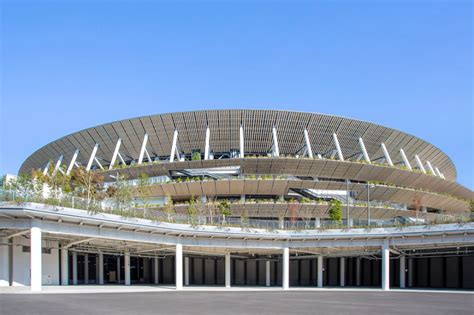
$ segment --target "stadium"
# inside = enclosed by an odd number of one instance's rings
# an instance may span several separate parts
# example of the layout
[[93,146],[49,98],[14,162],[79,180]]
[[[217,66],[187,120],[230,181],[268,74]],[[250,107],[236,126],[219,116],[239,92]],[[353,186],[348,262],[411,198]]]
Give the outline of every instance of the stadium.
[[[16,179],[4,179],[0,209],[0,286],[31,286],[31,290],[41,290],[43,285],[116,284],[173,285],[178,290],[191,286],[254,286],[290,288],[304,287],[417,288],[474,289],[474,225],[471,221],[473,192],[457,182],[456,167],[448,156],[434,145],[407,133],[364,121],[322,114],[271,110],[203,110],[146,116],[104,124],[67,135],[42,147],[25,160]],[[30,177],[31,184],[22,184],[21,177]]]

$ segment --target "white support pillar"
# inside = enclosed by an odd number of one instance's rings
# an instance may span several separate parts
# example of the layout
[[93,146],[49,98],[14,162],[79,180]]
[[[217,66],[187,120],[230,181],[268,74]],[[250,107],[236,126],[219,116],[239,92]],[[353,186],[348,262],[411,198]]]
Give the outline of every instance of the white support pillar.
[[317,286],[320,288],[324,287],[323,286],[323,256],[318,256],[317,259]]
[[245,154],[244,153],[244,132],[242,124],[240,127],[240,143],[239,141],[240,147],[240,158],[244,158]]
[[339,160],[344,161],[343,153],[342,152],[338,139],[336,133],[333,133],[333,139],[337,152],[339,159]]
[[84,282],[85,284],[89,284],[89,256],[86,252],[84,255],[84,278],[85,276]]
[[146,150],[146,147],[148,139],[148,135],[149,134],[145,133],[142,143],[141,149],[140,151],[138,160],[138,164],[142,164],[144,155]]
[[159,259],[158,257],[154,257],[153,262],[154,260],[154,284],[158,284],[159,282]]
[[426,174],[426,171],[423,165],[423,164],[420,159],[418,155],[415,155],[415,160],[417,164],[417,165],[421,171],[425,174]]
[[443,178],[442,174],[439,169],[438,167],[434,167],[435,170],[437,175],[442,178]]
[[391,166],[395,166],[394,165],[387,149],[384,143],[381,143],[381,147],[385,158],[387,163]]
[[304,130],[304,135],[306,147],[308,155],[308,157],[312,159],[314,158],[312,149],[307,129]]
[[371,164],[370,158],[368,154],[364,143],[362,138],[360,136],[359,141],[359,145],[362,153],[366,162],[370,164]]
[[279,157],[280,153],[279,148],[277,134],[276,128],[274,127],[272,128],[273,142],[273,156],[275,157]]
[[100,252],[98,254],[98,274],[99,284],[102,285],[104,284],[104,259],[103,254],[104,253]]
[[268,259],[265,263],[265,268],[266,274],[265,272],[266,278],[265,276],[266,281],[266,283],[265,281],[267,287],[270,287],[271,283],[271,263]]
[[79,149],[76,149],[72,157],[66,172],[66,175],[69,175],[73,168],[79,153]]
[[48,161],[43,171],[43,175],[46,175],[48,172],[50,165],[51,161]]
[[390,289],[390,253],[389,246],[388,244],[384,244],[383,246],[382,244],[382,290],[387,291]]
[[340,286],[343,287],[345,286],[345,259],[344,257],[340,257]]
[[42,233],[40,228],[36,227],[31,227],[30,246],[30,283],[32,291],[41,291],[42,289]]
[[5,238],[4,239],[0,239],[0,287],[9,286],[10,281],[9,280],[9,247],[6,243],[9,241]]
[[189,286],[189,257],[184,257],[184,284],[185,286]]
[[288,290],[289,288],[289,257],[290,257],[289,253],[289,249],[290,248],[287,247],[283,248],[282,265],[282,286],[283,290]]
[[357,257],[356,260],[356,285],[359,286],[361,285],[361,257]]
[[179,244],[176,244],[175,259],[175,272],[176,290],[182,290],[183,286],[183,257],[182,244],[177,243]]
[[53,175],[57,172],[60,167],[61,164],[63,160],[63,157],[65,156],[61,155],[56,163],[54,168]]
[[68,249],[66,248],[61,248],[61,285],[65,286],[69,284],[69,266],[68,261],[69,263],[68,254]]
[[206,129],[205,145],[204,160],[208,160],[209,159],[210,147],[210,129],[208,126]]
[[231,286],[231,257],[230,253],[226,253],[225,256],[225,286],[226,288],[230,288]]
[[77,253],[78,252],[74,251],[72,253],[72,259],[73,281],[73,285],[77,285],[78,283],[78,272],[77,257]]
[[125,285],[131,285],[130,265],[130,254],[129,252],[125,252],[124,255],[124,259],[125,277]]
[[401,150],[399,151],[405,165],[410,171],[412,171],[412,167],[403,149],[399,149]]
[[428,167],[429,170],[433,176],[437,176],[437,175],[430,161],[427,161],[426,163]]
[[119,153],[119,151],[121,144],[122,141],[120,137],[117,141],[112,157],[109,167],[109,170],[113,168],[117,157]]
[[401,254],[399,263],[400,271],[399,269],[400,283],[400,288],[404,288],[406,287],[405,283],[406,277],[406,258],[403,254],[402,256]]
[[[170,156],[170,161],[171,163],[174,162],[175,155],[177,151],[177,144],[178,134],[178,130],[175,130],[173,136],[172,146]],[[179,161],[179,157],[178,155],[178,159]]]
[[89,171],[91,168],[93,162],[95,158],[99,145],[100,144],[96,143],[93,149],[88,162],[86,169],[86,171]]

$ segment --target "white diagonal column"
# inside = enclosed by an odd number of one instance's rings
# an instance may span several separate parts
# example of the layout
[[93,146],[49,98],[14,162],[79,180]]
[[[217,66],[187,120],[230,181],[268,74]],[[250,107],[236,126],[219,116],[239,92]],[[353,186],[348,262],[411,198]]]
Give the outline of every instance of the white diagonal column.
[[344,159],[342,151],[336,133],[333,133],[333,139],[336,149],[339,159],[339,160],[344,161]]
[[381,143],[381,147],[385,158],[387,163],[391,166],[395,166],[394,165],[387,149],[384,143]]
[[142,164],[144,155],[146,150],[146,147],[148,139],[148,134],[146,133],[145,132],[144,137],[142,143],[141,149],[139,154],[138,163],[138,164]]
[[421,160],[418,155],[415,155],[415,160],[417,164],[417,165],[421,171],[425,174],[426,174],[426,171]]
[[289,288],[289,249],[290,248],[286,247],[284,249],[283,247],[282,264],[282,286],[283,290],[288,290]]
[[240,143],[239,141],[240,147],[240,158],[244,158],[245,154],[244,156],[244,132],[243,127],[244,126],[240,125]]
[[403,149],[400,149],[400,154],[406,167],[411,171],[412,169],[412,167]]
[[427,161],[426,163],[428,167],[428,168],[432,175],[437,176],[437,175],[430,161]]
[[305,129],[304,132],[304,136],[305,140],[306,148],[309,158],[313,159],[313,153],[309,137],[307,129]]
[[279,148],[277,134],[276,128],[274,127],[272,128],[273,142],[273,156],[275,157],[279,157],[280,153]]
[[66,172],[66,175],[69,175],[74,166],[75,163],[79,153],[79,149],[76,149],[72,157]]
[[42,236],[41,229],[37,227],[31,227],[30,246],[30,275],[31,279],[30,282],[32,291],[41,291],[42,287]]
[[438,167],[434,167],[435,170],[437,175],[442,178],[443,177],[441,172],[440,171]]
[[91,168],[93,162],[95,158],[99,145],[97,142],[94,147],[90,156],[88,163],[86,167],[86,171],[89,171]]
[[183,257],[182,244],[178,243],[177,245],[176,243],[175,258],[175,274],[176,290],[182,290],[183,286]]
[[53,175],[56,174],[56,173],[60,167],[61,164],[63,160],[63,157],[65,156],[61,155],[56,163],[54,168]]
[[45,167],[44,166],[43,175],[46,175],[48,172],[51,162],[52,161],[48,161]]
[[[177,146],[178,130],[175,130],[173,135],[172,146],[170,154],[170,161],[171,163],[174,162],[175,155],[177,151]],[[179,161],[179,158],[178,159]]]
[[205,148],[204,159],[207,160],[209,159],[210,143],[210,129],[208,126],[206,129],[205,146]]
[[113,168],[117,157],[119,153],[119,151],[121,144],[122,141],[120,137],[117,141],[112,157],[109,167],[109,170]]
[[358,139],[360,148],[366,162],[370,164],[371,163],[370,158],[368,154],[364,143],[362,138],[361,137]]

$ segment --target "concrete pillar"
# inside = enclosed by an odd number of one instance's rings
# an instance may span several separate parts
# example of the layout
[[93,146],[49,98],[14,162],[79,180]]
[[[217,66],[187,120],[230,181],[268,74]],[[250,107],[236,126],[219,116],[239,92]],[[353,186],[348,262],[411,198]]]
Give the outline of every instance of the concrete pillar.
[[389,270],[390,262],[390,253],[388,244],[384,244],[382,247],[382,289],[387,292],[390,288],[390,268]]
[[414,273],[414,263],[413,259],[408,259],[408,287],[412,287],[414,284],[413,271]]
[[189,257],[184,257],[184,284],[185,286],[189,286]]
[[271,283],[271,263],[270,261],[266,261],[265,269],[266,271],[266,286],[269,287],[270,287]]
[[400,255],[400,260],[399,264],[400,268],[399,272],[400,276],[400,288],[404,288],[406,287],[405,283],[406,277],[406,258],[403,254],[401,257]]
[[85,284],[89,284],[89,256],[86,252],[86,254],[84,254],[84,280],[85,278],[84,282]]
[[8,241],[5,237],[4,239],[0,239],[0,287],[5,286],[9,286],[9,247],[7,243]]
[[101,252],[99,252],[98,257],[98,274],[99,284],[103,285],[104,283],[104,260],[103,253]]
[[321,226],[321,219],[319,218],[315,218],[315,228],[320,228]]
[[359,286],[361,285],[361,259],[362,258],[358,257],[356,259],[356,285]]
[[346,258],[342,257],[340,259],[340,286],[343,287],[345,286],[345,259]]
[[181,290],[183,287],[183,263],[182,244],[177,243],[179,244],[176,244],[175,259],[175,274],[176,290]]
[[99,254],[95,255],[95,284],[99,284],[99,255],[97,255]]
[[31,271],[30,278],[31,276],[30,282],[32,291],[41,291],[42,287],[42,236],[41,229],[37,227],[31,227],[30,248],[30,267]]
[[231,286],[231,257],[230,253],[226,253],[225,258],[225,286],[226,288],[230,288]]
[[125,285],[131,285],[130,268],[130,254],[129,252],[125,252],[124,257],[125,278]]
[[323,286],[323,256],[318,256],[317,259],[317,286],[320,288],[324,287]]
[[159,261],[157,257],[156,257],[152,260],[154,260],[154,284],[158,284],[159,282]]
[[64,286],[69,284],[69,275],[68,256],[68,249],[66,248],[61,248],[61,285],[65,285]]
[[282,287],[284,290],[288,290],[289,288],[289,249],[290,248],[286,247],[284,249],[283,247],[282,267]]
[[78,274],[77,257],[77,253],[78,252],[74,251],[72,253],[72,261],[73,279],[73,285],[77,285],[78,283]]
[[117,256],[117,283],[121,283],[121,267],[120,260],[121,260],[120,256]]

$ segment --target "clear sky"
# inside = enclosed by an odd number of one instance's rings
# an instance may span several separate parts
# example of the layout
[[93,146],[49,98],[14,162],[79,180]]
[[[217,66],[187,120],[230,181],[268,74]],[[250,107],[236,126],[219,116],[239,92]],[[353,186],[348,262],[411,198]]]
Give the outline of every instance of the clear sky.
[[17,173],[21,164],[32,152],[51,141],[81,129],[116,120],[157,113],[214,108],[268,108],[327,113],[365,120],[402,130],[427,140],[446,152],[457,166],[459,181],[473,190],[473,9],[471,1],[323,1],[303,2],[243,1],[185,2],[141,1],[3,1],[1,6],[1,102],[0,173]]

